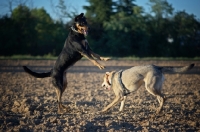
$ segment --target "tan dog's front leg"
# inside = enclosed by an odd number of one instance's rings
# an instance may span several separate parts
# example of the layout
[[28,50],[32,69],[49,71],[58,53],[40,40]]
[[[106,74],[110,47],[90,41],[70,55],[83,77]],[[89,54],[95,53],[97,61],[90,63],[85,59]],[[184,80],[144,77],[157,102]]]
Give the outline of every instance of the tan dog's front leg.
[[126,100],[126,96],[124,96],[122,101],[121,102],[120,108],[119,111],[123,111],[125,102]]
[[120,101],[120,96],[116,96],[112,103],[111,103],[100,112],[104,113],[105,112],[115,105]]

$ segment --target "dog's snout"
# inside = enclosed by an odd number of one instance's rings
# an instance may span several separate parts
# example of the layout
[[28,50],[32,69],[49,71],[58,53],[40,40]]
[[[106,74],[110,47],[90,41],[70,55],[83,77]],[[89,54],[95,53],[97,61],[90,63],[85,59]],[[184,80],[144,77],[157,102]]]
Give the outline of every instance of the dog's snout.
[[105,87],[105,84],[102,84],[102,87]]

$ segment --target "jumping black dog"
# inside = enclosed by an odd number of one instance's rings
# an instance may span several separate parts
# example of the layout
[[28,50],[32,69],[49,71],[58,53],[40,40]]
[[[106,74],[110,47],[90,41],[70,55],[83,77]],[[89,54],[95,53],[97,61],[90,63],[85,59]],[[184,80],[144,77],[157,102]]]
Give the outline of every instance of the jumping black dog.
[[62,104],[61,99],[62,95],[65,90],[67,86],[66,72],[69,67],[71,66],[83,57],[83,56],[90,60],[94,65],[99,67],[100,69],[104,69],[104,66],[103,66],[97,62],[94,58],[98,58],[96,59],[101,60],[107,61],[109,58],[100,57],[99,55],[93,52],[89,46],[87,41],[85,37],[88,33],[88,27],[86,19],[83,13],[79,14],[81,15],[76,16],[73,25],[70,30],[69,34],[67,38],[63,48],[55,63],[55,64],[52,70],[48,72],[44,73],[37,73],[32,71],[25,66],[23,66],[24,70],[29,74],[37,78],[53,77],[52,78],[52,82],[53,84],[56,88],[57,97],[58,105],[58,113],[61,114],[70,110]]

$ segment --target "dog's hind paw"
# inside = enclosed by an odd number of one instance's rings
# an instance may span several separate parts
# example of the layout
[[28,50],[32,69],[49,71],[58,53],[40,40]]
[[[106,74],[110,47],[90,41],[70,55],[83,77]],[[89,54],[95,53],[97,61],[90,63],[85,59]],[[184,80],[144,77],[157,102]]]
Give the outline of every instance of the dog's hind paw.
[[57,113],[60,114],[68,113],[72,111],[71,110],[70,107],[67,107],[61,104],[60,107],[60,109],[59,107]]
[[156,115],[160,114],[161,110],[162,109],[158,109],[156,112]]
[[107,110],[102,110],[98,112],[101,114],[105,114],[109,111]]

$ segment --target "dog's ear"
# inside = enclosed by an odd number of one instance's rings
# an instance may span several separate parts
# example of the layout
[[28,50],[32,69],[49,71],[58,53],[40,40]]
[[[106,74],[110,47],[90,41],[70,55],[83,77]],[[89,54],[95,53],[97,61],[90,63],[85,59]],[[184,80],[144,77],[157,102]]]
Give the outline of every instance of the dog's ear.
[[106,72],[106,75],[109,75],[110,72]]
[[85,13],[81,13],[81,14],[75,17],[75,22],[76,22],[85,15],[83,14]]
[[80,16],[76,16],[75,18],[75,22],[79,21],[78,20],[78,17]]
[[82,13],[78,16],[83,17],[84,15],[84,13]]

